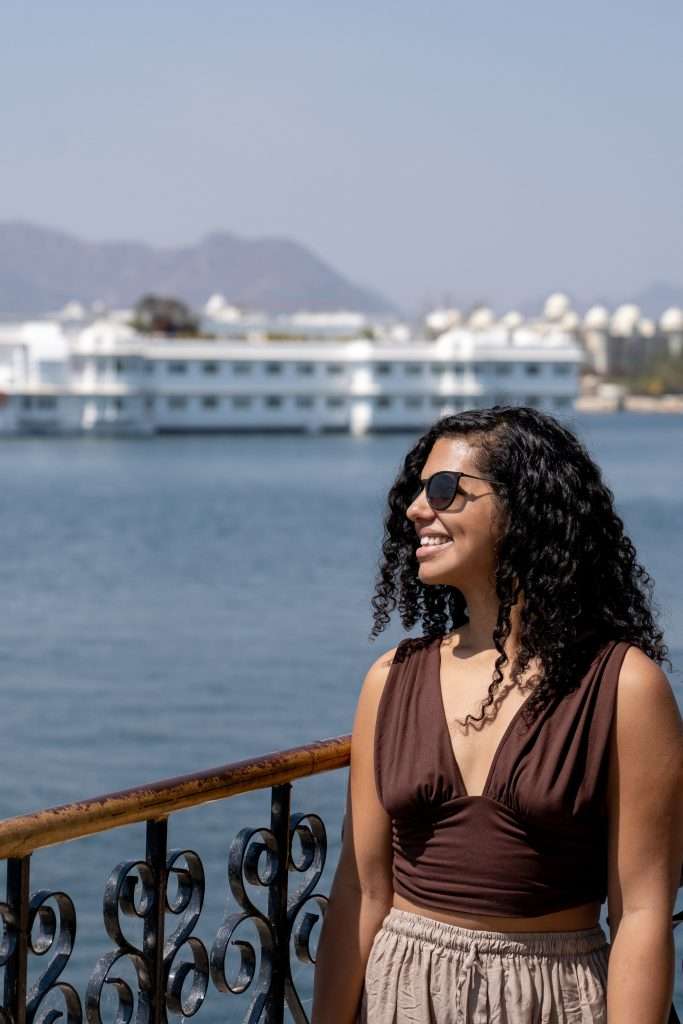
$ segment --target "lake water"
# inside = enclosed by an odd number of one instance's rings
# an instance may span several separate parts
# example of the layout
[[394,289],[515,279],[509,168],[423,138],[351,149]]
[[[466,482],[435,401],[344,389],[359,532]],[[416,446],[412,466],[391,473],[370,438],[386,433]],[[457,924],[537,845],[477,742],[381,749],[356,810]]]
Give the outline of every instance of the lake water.
[[[350,731],[358,690],[370,662],[404,635],[398,618],[372,645],[370,603],[379,552],[385,495],[412,439],[410,435],[362,437],[232,436],[135,440],[13,440],[0,445],[3,609],[0,618],[0,653],[5,704],[0,729],[5,782],[0,793],[0,817],[9,816]],[[680,701],[683,695],[683,548],[679,541],[683,512],[683,417],[624,414],[600,416],[575,415],[571,421],[603,468],[640,559],[656,581],[655,595],[674,665],[670,678]],[[79,936],[66,976],[81,990],[96,959],[112,947],[102,927],[102,891],[107,875],[118,861],[145,855],[143,824],[37,853],[32,864],[32,887],[64,888],[76,901]],[[225,913],[227,850],[238,829],[270,822],[267,791],[180,813],[170,823],[170,844],[199,851],[207,873],[207,901],[196,933],[209,944]],[[328,828],[330,852],[320,891],[328,890],[337,857],[347,774],[344,770],[294,784],[293,810],[320,812]],[[211,989],[199,1020],[240,1021],[247,1005],[245,997],[224,997]],[[296,972],[305,1006],[310,1007],[310,967]],[[682,1003],[679,947],[678,1001]]]

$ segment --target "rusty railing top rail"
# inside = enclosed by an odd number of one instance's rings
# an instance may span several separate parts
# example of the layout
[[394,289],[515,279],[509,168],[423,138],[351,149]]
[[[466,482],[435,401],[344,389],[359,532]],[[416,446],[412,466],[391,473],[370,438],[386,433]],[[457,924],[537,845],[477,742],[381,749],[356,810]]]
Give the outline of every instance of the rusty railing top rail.
[[142,821],[163,818],[176,811],[347,766],[350,762],[351,735],[344,735],[239,761],[191,774],[165,779],[144,785],[0,821],[0,860],[25,856],[38,849]]

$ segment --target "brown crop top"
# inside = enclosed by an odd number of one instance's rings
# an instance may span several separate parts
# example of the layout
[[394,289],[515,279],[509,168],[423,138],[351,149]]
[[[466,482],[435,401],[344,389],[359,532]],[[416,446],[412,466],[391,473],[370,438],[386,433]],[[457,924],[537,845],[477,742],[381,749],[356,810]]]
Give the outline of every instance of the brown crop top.
[[444,911],[505,916],[536,916],[598,900],[604,902],[607,895],[607,831],[606,798],[609,737],[620,667],[630,643],[613,640],[601,646],[577,688],[543,710],[529,728],[521,717],[522,703],[500,740],[482,795],[467,796],[453,753],[440,690],[441,637],[423,638],[421,648],[407,652],[402,648],[417,638],[405,638],[398,645],[378,708],[374,740],[375,781],[380,802],[392,819],[393,890],[416,904]]

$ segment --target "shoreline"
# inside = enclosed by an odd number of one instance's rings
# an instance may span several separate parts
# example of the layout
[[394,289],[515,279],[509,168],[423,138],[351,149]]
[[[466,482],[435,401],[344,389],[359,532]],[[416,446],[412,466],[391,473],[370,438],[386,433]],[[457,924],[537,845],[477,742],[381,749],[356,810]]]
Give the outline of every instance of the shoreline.
[[683,414],[683,395],[667,395],[657,396],[635,395],[612,396],[592,395],[581,395],[575,400],[574,407],[577,412],[603,412],[607,413],[623,411],[649,413],[672,413]]

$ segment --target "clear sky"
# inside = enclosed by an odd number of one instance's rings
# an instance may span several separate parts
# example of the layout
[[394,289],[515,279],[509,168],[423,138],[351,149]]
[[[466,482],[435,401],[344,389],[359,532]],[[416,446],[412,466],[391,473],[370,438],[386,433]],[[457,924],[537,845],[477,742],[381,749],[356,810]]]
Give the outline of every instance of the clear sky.
[[656,280],[683,286],[683,4],[678,0],[620,0],[620,4],[441,0],[410,2],[246,0],[45,2],[5,0],[0,18],[0,220],[22,219],[66,229],[88,239],[136,239],[158,244],[189,243],[222,228],[249,237],[282,235],[301,240],[353,280],[378,288],[406,309],[414,310],[427,300],[490,301],[500,311],[561,287],[582,303],[598,298],[621,302]]

